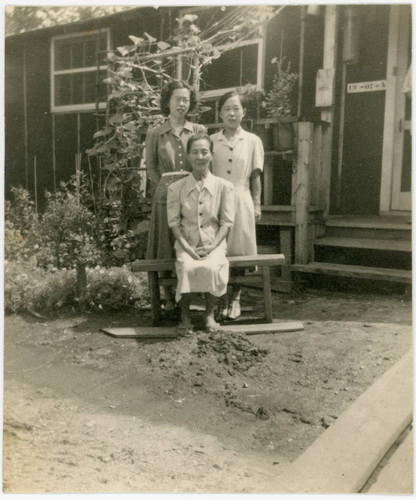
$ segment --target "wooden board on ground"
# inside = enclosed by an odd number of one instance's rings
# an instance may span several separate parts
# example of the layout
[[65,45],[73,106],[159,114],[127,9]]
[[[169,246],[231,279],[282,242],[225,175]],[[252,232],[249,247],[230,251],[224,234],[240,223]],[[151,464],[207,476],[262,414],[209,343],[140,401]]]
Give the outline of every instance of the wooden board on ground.
[[290,332],[304,330],[304,325],[300,322],[273,322],[275,323],[257,324],[239,324],[221,325],[220,329],[225,332],[242,333],[249,335],[276,333]]
[[[178,335],[175,327],[150,327],[113,327],[103,328],[101,331],[113,337],[120,338],[153,339],[176,338]],[[305,326],[300,322],[279,322],[281,323],[241,325],[221,325],[220,330],[223,332],[244,333],[248,335],[289,332],[303,330]]]
[[328,493],[335,494],[356,493],[360,491],[382,459],[401,434],[412,423],[413,403],[412,399],[413,391],[412,377],[413,371],[413,359],[411,349],[377,380],[323,433],[315,441],[303,454],[286,468],[282,474],[276,476],[276,488],[283,493]]
[[413,435],[410,431],[406,438],[399,446],[390,459],[379,474],[375,482],[366,492],[370,494],[387,494],[392,495],[413,494]]
[[105,328],[101,329],[101,331],[113,337],[120,338],[154,339],[161,338],[176,338],[178,335],[175,327],[150,327],[123,327]]

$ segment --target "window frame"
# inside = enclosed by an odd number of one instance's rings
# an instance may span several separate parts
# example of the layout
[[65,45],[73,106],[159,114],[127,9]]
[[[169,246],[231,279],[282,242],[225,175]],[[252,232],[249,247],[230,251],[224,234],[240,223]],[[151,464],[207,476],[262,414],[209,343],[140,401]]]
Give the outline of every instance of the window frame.
[[[50,71],[51,107],[51,113],[64,112],[87,111],[96,109],[97,105],[97,102],[89,103],[63,105],[55,105],[55,76],[60,75],[82,73],[88,73],[108,70],[108,65],[91,66],[87,67],[59,70],[55,70],[55,42],[59,40],[70,39],[103,33],[103,31],[106,35],[106,39],[107,51],[111,50],[110,28],[102,28],[80,32],[55,36],[51,38],[50,53],[51,60]],[[99,102],[98,105],[99,109],[105,109],[108,103],[106,102]]]
[[[220,50],[227,46],[227,49],[223,52],[250,45],[258,44],[257,53],[257,81],[252,83],[257,90],[264,90],[264,78],[265,56],[265,28],[260,28],[260,37],[231,44],[225,44],[218,47]],[[222,88],[199,92],[201,101],[211,100],[219,97],[229,91],[234,90],[240,86],[238,85],[234,87]],[[215,7],[220,8],[219,4],[218,6],[192,7],[180,9],[180,16],[187,14],[195,13],[196,14],[204,10],[215,8]],[[178,72],[178,78],[182,80],[182,65],[179,65]]]

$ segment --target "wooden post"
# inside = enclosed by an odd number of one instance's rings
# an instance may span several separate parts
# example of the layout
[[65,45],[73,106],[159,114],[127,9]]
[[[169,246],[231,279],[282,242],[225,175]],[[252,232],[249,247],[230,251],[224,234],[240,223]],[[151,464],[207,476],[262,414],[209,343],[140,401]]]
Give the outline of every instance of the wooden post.
[[54,194],[56,194],[56,132],[55,115],[56,114],[52,113],[52,160],[53,174],[53,178]]
[[263,288],[265,308],[265,320],[268,324],[273,322],[272,310],[271,291],[270,268],[267,264],[266,266],[262,266],[263,280]]
[[37,190],[37,158],[35,154],[34,159],[34,189],[35,207],[35,213],[38,214],[38,209]]
[[291,236],[292,231],[291,227],[280,227],[280,252],[284,254],[285,258],[285,264],[281,266],[281,277],[283,280],[290,281],[291,279],[292,250],[292,240]]
[[24,45],[23,50],[23,115],[24,137],[24,156],[25,178],[25,185],[26,189],[29,189],[29,167],[28,144],[28,131],[27,108],[27,81],[26,58],[26,48]]
[[[323,216],[324,220],[328,218],[330,199],[330,182],[332,158],[333,122],[334,119],[335,105],[331,107],[321,111],[321,120],[329,123],[323,128],[322,135],[323,152],[322,161],[322,185],[325,190],[325,198],[321,198],[320,201],[324,209]],[[323,64],[324,69],[332,68],[336,68],[337,54],[337,40],[339,17],[339,6],[333,4],[325,6],[325,31],[324,33]]]
[[347,64],[343,62],[342,69],[341,99],[340,106],[340,118],[338,148],[338,156],[336,181],[334,185],[335,191],[334,195],[335,205],[336,210],[340,210],[342,206],[342,189],[342,172],[343,154],[344,132],[345,110],[346,91],[347,71]]
[[321,198],[320,195],[322,179],[322,126],[319,122],[319,124],[314,124],[313,135],[313,156],[311,176],[310,183],[310,204],[318,207],[319,208],[321,207],[320,202]]
[[265,156],[263,175],[263,201],[265,206],[273,205],[273,165],[274,157],[270,156]]
[[305,31],[306,17],[306,13],[307,5],[300,6],[301,11],[300,14],[301,19],[300,38],[299,64],[298,92],[297,115],[299,118],[302,113],[303,86],[304,61],[305,43]]
[[309,122],[299,122],[298,127],[298,143],[297,170],[295,190],[296,207],[295,218],[296,227],[295,230],[295,262],[298,264],[306,264],[308,261],[308,226],[309,204],[309,198],[308,194],[309,188],[309,181],[310,169],[312,161],[312,152],[313,124]]
[[75,157],[75,161],[76,177],[76,189],[77,205],[81,204],[80,203],[80,170],[81,158],[81,154],[76,153]]
[[151,309],[152,313],[153,325],[156,326],[160,323],[161,317],[161,308],[160,289],[158,281],[158,271],[148,271],[148,277],[149,287],[151,302]]

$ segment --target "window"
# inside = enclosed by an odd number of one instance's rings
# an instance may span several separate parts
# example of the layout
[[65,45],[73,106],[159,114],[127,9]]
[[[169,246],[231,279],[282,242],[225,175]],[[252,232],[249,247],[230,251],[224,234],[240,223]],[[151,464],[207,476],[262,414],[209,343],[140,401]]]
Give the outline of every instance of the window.
[[[214,60],[203,71],[200,87],[201,95],[204,101],[217,97],[230,90],[243,86],[248,83],[255,85],[259,88],[263,88],[263,50],[264,46],[263,37],[252,39],[241,42],[217,47],[224,51],[219,58]],[[238,9],[249,9],[253,7],[206,7],[181,9],[181,15],[189,13],[199,15],[196,23],[203,33],[206,29],[212,36],[212,31],[223,22],[234,20],[238,19]]]
[[107,75],[107,67],[105,63],[106,54],[109,49],[109,29],[104,29],[71,35],[56,36],[52,39],[51,52],[51,91],[52,101],[51,105],[52,111],[73,111],[94,109],[98,102],[100,107],[105,107],[107,95],[106,85],[102,82]]

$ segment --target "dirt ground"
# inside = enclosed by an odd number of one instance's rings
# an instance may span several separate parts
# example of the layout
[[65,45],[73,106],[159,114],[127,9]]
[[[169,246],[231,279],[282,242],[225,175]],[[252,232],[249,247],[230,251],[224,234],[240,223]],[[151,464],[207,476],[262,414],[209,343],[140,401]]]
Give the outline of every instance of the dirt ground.
[[[361,394],[412,346],[411,301],[400,295],[378,295],[308,290],[299,295],[273,294],[275,318],[301,321],[304,325],[304,331],[251,336],[196,333],[191,337],[171,340],[138,341],[134,339],[116,339],[99,332],[102,327],[151,325],[149,311],[113,314],[68,314],[46,320],[22,314],[5,317],[4,393],[3,491],[16,493],[125,492],[180,492],[207,493],[280,492],[274,476],[294,460]],[[262,314],[262,294],[251,289],[244,291],[243,303],[254,307],[254,316]]]

